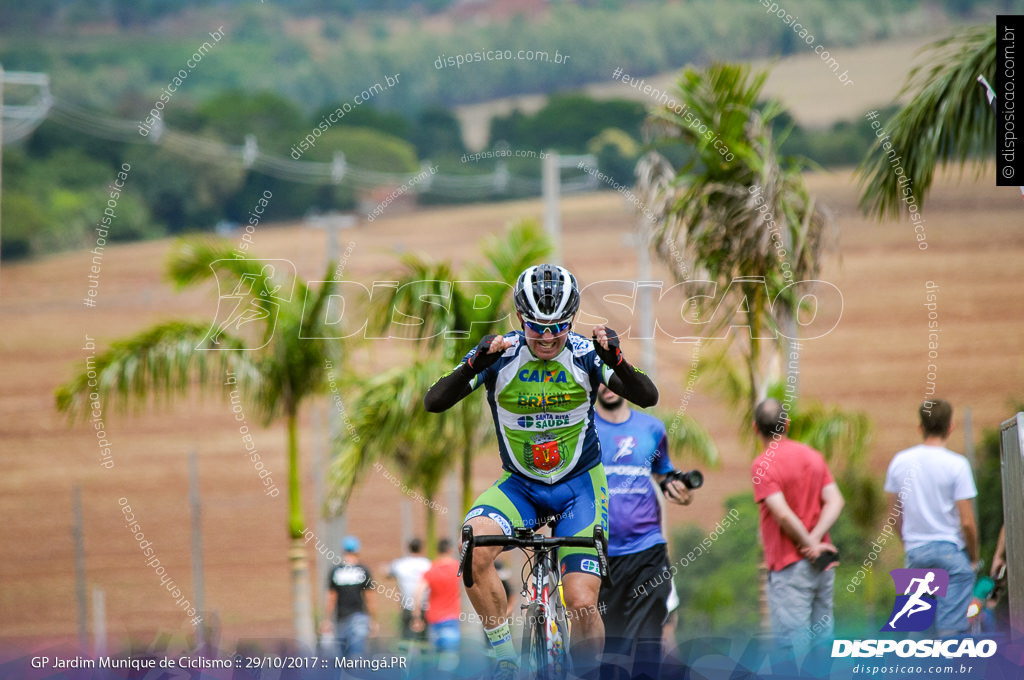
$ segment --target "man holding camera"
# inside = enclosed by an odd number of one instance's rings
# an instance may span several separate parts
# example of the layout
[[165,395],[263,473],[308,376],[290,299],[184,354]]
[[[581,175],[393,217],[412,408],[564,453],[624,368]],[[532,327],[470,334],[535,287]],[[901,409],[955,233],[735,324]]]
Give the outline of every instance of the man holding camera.
[[693,497],[683,474],[674,471],[668,456],[665,427],[657,418],[631,409],[621,396],[601,385],[595,405],[595,422],[609,488],[609,533],[608,556],[610,575],[603,581],[598,600],[606,631],[605,658],[609,664],[626,664],[632,678],[658,678],[662,652],[662,629],[667,617],[666,603],[672,587],[665,538],[662,532],[660,506],[651,478],[660,485],[667,500],[682,505],[689,505]]

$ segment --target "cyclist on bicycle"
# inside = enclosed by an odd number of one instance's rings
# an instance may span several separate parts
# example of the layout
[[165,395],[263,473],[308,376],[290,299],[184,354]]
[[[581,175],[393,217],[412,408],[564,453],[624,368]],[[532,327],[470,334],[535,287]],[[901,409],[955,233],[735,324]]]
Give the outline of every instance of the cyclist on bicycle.
[[[547,264],[528,267],[518,278],[512,295],[522,331],[484,337],[459,365],[436,382],[423,398],[427,411],[442,413],[483,384],[494,420],[504,475],[477,498],[465,521],[477,535],[511,534],[514,526],[538,527],[538,518],[554,516],[554,536],[591,536],[596,522],[608,529],[607,485],[593,416],[598,384],[604,384],[642,408],[656,404],[659,392],[651,380],[623,358],[616,333],[603,325],[593,327],[593,341],[570,330],[581,299],[575,277],[563,267]],[[573,623],[572,652],[578,668],[599,658],[605,629],[596,608],[600,581],[595,549],[567,548],[559,550],[565,605]],[[467,591],[498,659],[498,675],[515,675],[517,663],[506,613],[506,596],[494,565],[501,547],[477,547],[471,568],[475,585]]]

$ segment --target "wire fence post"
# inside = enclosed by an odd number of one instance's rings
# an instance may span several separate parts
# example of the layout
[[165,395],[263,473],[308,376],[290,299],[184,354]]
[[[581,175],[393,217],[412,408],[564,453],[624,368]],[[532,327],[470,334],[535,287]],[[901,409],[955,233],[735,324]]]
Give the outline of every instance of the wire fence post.
[[[191,523],[191,544],[194,594],[196,610],[202,615],[206,615],[205,604],[203,554],[201,520],[201,500],[199,486],[197,451],[191,450],[189,456],[189,499]],[[197,645],[201,646],[205,641],[204,627],[201,621],[196,627],[196,633]]]
[[72,488],[72,510],[75,572],[76,578],[76,595],[78,614],[78,639],[80,649],[84,650],[88,648],[87,605],[83,518],[80,486],[76,484]]
[[93,597],[93,655],[97,658],[106,656],[107,650],[107,638],[105,604],[105,592],[100,586],[94,586],[92,591]]

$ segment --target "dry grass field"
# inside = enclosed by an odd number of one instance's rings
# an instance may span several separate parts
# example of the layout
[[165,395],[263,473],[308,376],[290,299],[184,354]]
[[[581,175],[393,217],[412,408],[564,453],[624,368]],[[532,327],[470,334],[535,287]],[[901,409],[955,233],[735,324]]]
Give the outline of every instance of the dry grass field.
[[[851,82],[841,83],[811,48],[778,60],[758,60],[752,63],[754,70],[771,70],[763,93],[782,101],[798,124],[810,127],[826,127],[838,121],[851,119],[872,107],[882,108],[893,103],[903,86],[907,73],[920,61],[920,50],[942,35],[885,41],[857,47],[834,49],[830,54],[840,66],[839,73],[846,71]],[[475,151],[487,147],[491,118],[518,109],[531,115],[545,106],[547,95],[526,94],[456,107],[466,146]],[[582,88],[586,94],[597,99],[622,98],[653,104],[652,97],[620,81],[608,80]],[[645,83],[671,95],[678,78],[678,71],[673,71],[644,77]]]
[[[163,279],[169,240],[108,247],[105,251],[96,308],[84,307],[90,258],[84,250],[2,267],[0,274],[0,344],[6,376],[0,389],[0,444],[5,465],[0,481],[0,611],[0,641],[23,651],[57,640],[72,640],[76,633],[71,488],[82,486],[87,583],[105,589],[109,634],[114,645],[130,636],[148,641],[157,631],[188,632],[191,627],[145,562],[123,521],[118,499],[126,498],[169,575],[192,594],[189,542],[187,452],[199,451],[207,609],[219,612],[223,642],[291,634],[285,497],[267,498],[247,458],[228,403],[217,395],[144,405],[136,415],[109,415],[106,422],[115,467],[103,469],[91,423],[69,425],[54,411],[54,388],[84,364],[86,336],[105,349],[111,341],[168,318],[214,319],[217,292],[208,287],[177,293]],[[927,352],[926,281],[937,284],[941,339],[936,362],[938,394],[973,411],[975,433],[1009,418],[1007,399],[1024,396],[1024,294],[1024,207],[1015,188],[995,188],[991,179],[940,182],[925,207],[928,251],[918,250],[909,222],[877,224],[858,215],[849,174],[810,175],[810,189],[836,213],[836,250],[826,258],[821,277],[842,292],[841,318],[831,334],[805,343],[800,385],[803,396],[868,413],[875,427],[869,465],[881,476],[892,453],[916,441],[915,408],[924,395]],[[539,200],[391,214],[340,233],[341,250],[352,244],[344,278],[365,282],[387,278],[399,251],[413,251],[465,264],[478,255],[477,241],[519,217],[541,217]],[[634,251],[623,242],[635,219],[617,193],[568,197],[563,203],[564,261],[583,282],[636,278]],[[696,521],[710,527],[722,516],[722,499],[748,489],[749,447],[739,444],[736,416],[700,388],[686,409],[714,435],[722,454],[722,466],[711,471],[695,505],[670,510],[670,522]],[[373,569],[400,553],[402,492],[384,477],[370,471],[347,510],[347,525],[364,539],[364,557]],[[254,237],[256,256],[291,259],[306,279],[319,279],[324,269],[325,233],[300,225],[260,225]],[[691,347],[658,339],[656,371],[664,410],[676,411],[683,394]],[[255,441],[279,487],[286,482],[284,427],[255,428]],[[301,435],[307,519],[312,527],[316,511],[310,494],[312,449],[324,431],[313,431],[311,403],[304,412]],[[355,369],[369,374],[390,352],[385,341],[355,349]],[[498,473],[497,455],[482,451],[474,470],[476,488],[483,489]],[[667,328],[678,313],[669,298],[657,311]],[[414,527],[422,532],[423,507],[412,503]],[[640,344],[632,340],[624,348],[636,361]],[[591,299],[590,309],[623,310]],[[624,327],[628,320],[610,310],[611,323]],[[963,448],[959,431],[951,445]]]

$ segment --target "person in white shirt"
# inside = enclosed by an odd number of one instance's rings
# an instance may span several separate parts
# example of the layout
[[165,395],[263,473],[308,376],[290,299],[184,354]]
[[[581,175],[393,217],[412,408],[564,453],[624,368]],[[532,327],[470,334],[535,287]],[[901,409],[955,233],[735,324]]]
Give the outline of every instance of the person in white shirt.
[[900,532],[905,551],[905,568],[942,569],[949,574],[949,582],[946,595],[937,599],[935,625],[940,636],[954,635],[968,630],[967,612],[978,566],[978,536],[972,502],[977,492],[970,464],[965,457],[946,448],[945,444],[952,431],[952,406],[944,400],[924,401],[919,410],[923,443],[900,452],[891,461],[886,475],[885,490],[889,495],[889,517],[896,517],[896,530]]
[[414,596],[424,573],[430,568],[431,564],[430,560],[421,554],[422,548],[422,541],[418,538],[412,538],[407,545],[409,554],[391,562],[388,572],[388,576],[396,579],[402,599],[401,629],[401,638],[402,642],[411,641],[426,641],[426,635],[424,630],[417,632],[412,630],[413,612],[415,608]]

